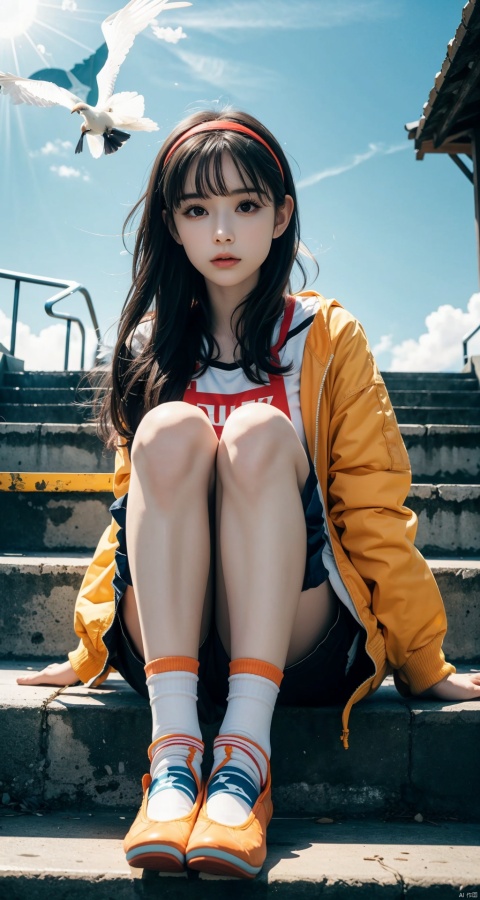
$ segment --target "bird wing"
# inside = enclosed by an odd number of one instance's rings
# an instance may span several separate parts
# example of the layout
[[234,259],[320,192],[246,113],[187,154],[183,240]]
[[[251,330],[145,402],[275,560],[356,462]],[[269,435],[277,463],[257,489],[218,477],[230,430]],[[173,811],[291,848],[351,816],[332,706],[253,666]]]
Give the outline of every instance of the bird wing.
[[15,105],[23,103],[43,107],[49,107],[57,105],[63,106],[71,110],[78,103],[82,102],[79,97],[67,90],[51,82],[25,78],[12,74],[0,72],[0,87],[3,93],[8,94]]
[[121,66],[133,44],[136,35],[147,27],[159,14],[162,10],[190,6],[191,2],[179,0],[131,0],[125,6],[105,19],[101,26],[108,49],[108,56],[105,64],[97,76],[98,92],[98,98],[97,107],[104,107],[113,93],[116,77]]

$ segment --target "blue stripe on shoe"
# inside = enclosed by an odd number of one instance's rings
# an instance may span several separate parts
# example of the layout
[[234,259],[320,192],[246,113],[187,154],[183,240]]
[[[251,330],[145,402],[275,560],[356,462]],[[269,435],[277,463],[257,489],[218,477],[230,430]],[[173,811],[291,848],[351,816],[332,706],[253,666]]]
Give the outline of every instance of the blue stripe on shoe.
[[149,844],[145,844],[132,849],[126,853],[126,860],[129,861],[139,856],[141,856],[147,853],[163,853],[174,857],[179,863],[184,864],[184,855],[176,848],[167,844],[157,843],[151,843]]
[[186,860],[187,864],[200,857],[204,857],[215,858],[229,863],[248,874],[255,875],[260,872],[262,866],[255,867],[234,855],[221,850],[207,847],[200,847],[191,851],[186,854]]
[[194,804],[198,794],[197,785],[194,777],[188,768],[177,766],[179,767],[169,767],[165,770],[154,777],[149,789],[148,798],[149,800],[156,794],[162,791],[173,788],[181,791],[186,794]]
[[247,802],[252,809],[259,796],[259,791],[254,781],[243,771],[228,764],[224,766],[213,776],[208,785],[207,796],[207,800],[209,800],[218,793],[228,793],[236,796]]

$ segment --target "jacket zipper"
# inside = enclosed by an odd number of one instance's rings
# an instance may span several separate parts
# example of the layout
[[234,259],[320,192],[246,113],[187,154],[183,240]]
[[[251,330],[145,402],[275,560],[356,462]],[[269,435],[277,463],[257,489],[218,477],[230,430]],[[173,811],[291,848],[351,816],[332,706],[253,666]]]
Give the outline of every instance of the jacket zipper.
[[[324,522],[330,541],[330,546],[332,550],[332,556],[340,579],[348,595],[350,595],[344,583],[335,558],[334,551],[328,524],[328,518],[326,514],[326,506],[322,495],[319,478],[317,472],[318,438],[319,419],[320,403],[327,374],[334,357],[332,352],[327,363],[319,390],[317,404],[315,430],[315,441],[314,466],[315,473],[317,477],[317,484],[321,499],[324,512]],[[349,737],[348,720],[353,703],[352,702],[353,698],[364,685],[371,681],[377,672],[377,667],[373,658],[367,649],[365,643],[365,651],[372,661],[375,670],[373,675],[368,678],[358,686],[346,704],[342,714],[342,734],[339,736],[345,750],[349,749]]]

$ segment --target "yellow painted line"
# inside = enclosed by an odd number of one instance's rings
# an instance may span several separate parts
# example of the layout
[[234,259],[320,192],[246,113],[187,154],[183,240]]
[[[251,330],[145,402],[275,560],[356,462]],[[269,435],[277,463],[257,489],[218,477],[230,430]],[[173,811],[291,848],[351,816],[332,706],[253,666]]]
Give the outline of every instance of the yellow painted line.
[[80,492],[111,492],[113,485],[113,474],[109,473],[48,473],[26,472],[0,472],[0,491],[21,492],[37,492],[42,493],[75,491]]

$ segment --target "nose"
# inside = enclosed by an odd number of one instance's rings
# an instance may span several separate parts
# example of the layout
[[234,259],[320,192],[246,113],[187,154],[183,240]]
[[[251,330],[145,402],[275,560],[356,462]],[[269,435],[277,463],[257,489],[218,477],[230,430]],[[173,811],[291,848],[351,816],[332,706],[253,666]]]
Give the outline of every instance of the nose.
[[215,244],[233,243],[235,239],[231,220],[227,212],[217,214],[214,225],[213,238]]

